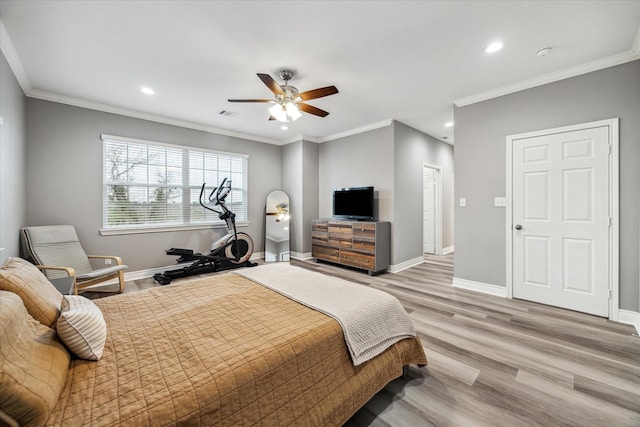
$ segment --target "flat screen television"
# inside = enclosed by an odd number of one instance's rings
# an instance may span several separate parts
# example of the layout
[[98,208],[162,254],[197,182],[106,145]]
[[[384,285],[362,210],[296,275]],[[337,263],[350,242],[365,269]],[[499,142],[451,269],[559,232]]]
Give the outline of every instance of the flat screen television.
[[341,219],[362,220],[373,220],[374,216],[374,187],[354,187],[352,188],[343,188],[334,190],[333,197],[333,217]]

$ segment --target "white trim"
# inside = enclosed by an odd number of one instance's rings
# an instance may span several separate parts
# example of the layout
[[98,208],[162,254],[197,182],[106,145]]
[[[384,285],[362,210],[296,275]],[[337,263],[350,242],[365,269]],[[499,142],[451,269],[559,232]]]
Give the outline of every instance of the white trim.
[[[128,272],[126,270],[124,274],[125,281],[131,281],[143,279],[151,277],[157,273],[162,273],[168,270],[173,270],[192,264],[189,262],[185,263],[174,264],[167,266],[141,270]],[[95,286],[95,287],[105,285],[118,283],[118,278],[107,280]],[[92,287],[86,288],[88,289]]]
[[408,260],[398,264],[390,265],[390,267],[386,270],[391,273],[397,273],[399,272],[421,264],[425,262],[424,257],[420,256],[413,259]]
[[454,252],[454,245],[453,245],[443,248],[442,253],[442,255],[445,255]]
[[31,84],[22,63],[11,39],[1,18],[0,21],[0,49],[4,54],[8,63],[24,93],[29,93],[31,90]]
[[276,145],[282,145],[283,142],[255,135],[231,131],[199,123],[184,120],[176,119],[156,114],[143,112],[136,110],[114,106],[98,102],[62,95],[40,90],[24,90],[27,96],[33,98],[56,102],[88,109],[126,116],[165,124],[197,130],[233,137]]
[[640,56],[640,26],[636,34],[633,45],[632,46],[632,51],[636,53],[636,54]]
[[513,177],[512,152],[512,147],[514,140],[541,136],[565,132],[569,132],[605,126],[609,128],[609,143],[611,147],[611,152],[609,158],[609,210],[611,218],[611,226],[609,230],[609,284],[611,292],[609,303],[609,319],[616,321],[618,316],[619,298],[619,118],[614,118],[597,121],[507,136],[506,141],[506,201],[507,205],[505,210],[506,258],[506,281],[507,297],[511,299],[513,294],[512,265],[513,261],[512,257],[513,245],[511,226],[513,222],[512,209],[512,181]]
[[[319,138],[300,135],[282,141],[245,133],[232,131],[190,121],[171,118],[169,117],[101,103],[39,90],[27,88],[21,84],[23,90],[28,97],[50,101],[78,107],[140,119],[222,135],[280,146],[303,140],[316,143],[322,143],[389,126],[393,123],[393,119],[388,119]],[[18,75],[10,61],[14,74]]]
[[311,252],[303,253],[295,252],[291,251],[290,254],[290,258],[300,260],[304,260],[313,259],[312,254]]
[[[139,280],[152,277],[157,273],[164,273],[165,271],[178,269],[189,265],[193,262],[188,262],[184,263],[180,263],[167,266],[141,270],[126,272],[124,274],[125,282],[130,281]],[[87,288],[87,290],[93,287],[98,287],[103,285],[116,284],[118,283],[118,278],[108,280]],[[264,252],[254,252],[250,258],[250,260],[258,260],[264,258]],[[226,271],[225,269],[220,271]]]
[[303,138],[308,141],[320,143],[327,142],[338,139],[346,137],[355,135],[385,127],[391,126],[393,123],[393,119],[386,119],[381,121],[372,123],[348,130],[323,137],[319,138]]
[[182,150],[188,150],[193,149],[194,151],[198,151],[222,155],[229,155],[246,159],[249,159],[249,155],[245,154],[217,150],[213,150],[205,148],[183,145],[163,142],[157,141],[134,138],[105,134],[101,134],[101,140],[104,142],[108,141],[113,142],[124,142],[128,143],[148,145],[165,147],[174,148]]
[[[436,194],[434,198],[435,204],[435,242],[434,255],[443,255],[442,242],[442,167],[424,162],[423,162],[423,173],[422,177],[424,183],[424,169],[427,168],[435,170],[437,175],[437,179]],[[423,213],[422,223],[424,226],[424,200],[423,198],[422,214]],[[422,245],[424,251],[424,227],[423,232]]]
[[640,334],[640,312],[628,311],[629,310],[618,309],[618,322],[621,323],[628,324],[634,326],[636,330],[636,334]]
[[507,295],[507,288],[500,286],[457,278],[454,277],[452,284],[455,287],[478,292],[491,295],[505,298]]
[[[184,231],[210,229],[221,229],[226,228],[226,224],[221,222],[222,223],[210,224],[188,225],[177,225],[154,227],[123,228],[121,229],[100,229],[99,232],[101,236],[123,235],[132,234],[140,234],[164,232]],[[237,222],[236,225],[238,228],[243,227],[249,227],[249,221]]]
[[524,90],[588,73],[622,64],[639,59],[640,53],[633,51],[638,48],[634,42],[634,50],[621,53],[600,59],[576,66],[550,73],[520,82],[494,89],[467,97],[454,100],[454,105],[460,107],[473,104]]

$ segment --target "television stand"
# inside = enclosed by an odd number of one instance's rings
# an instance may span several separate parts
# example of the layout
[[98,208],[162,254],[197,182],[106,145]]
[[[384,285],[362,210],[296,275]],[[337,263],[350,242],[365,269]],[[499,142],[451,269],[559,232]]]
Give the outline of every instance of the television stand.
[[387,269],[390,264],[390,223],[377,221],[360,221],[329,219],[313,219],[312,224],[312,256],[319,260],[326,261],[338,264],[367,270],[370,275]]

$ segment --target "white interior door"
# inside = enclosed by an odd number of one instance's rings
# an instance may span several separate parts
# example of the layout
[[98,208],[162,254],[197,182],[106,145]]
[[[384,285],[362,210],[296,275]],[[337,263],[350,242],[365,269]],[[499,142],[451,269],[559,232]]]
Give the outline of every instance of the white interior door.
[[609,316],[609,229],[611,222],[609,207],[609,158],[610,152],[609,129],[605,126],[513,140],[512,157],[512,234],[512,255],[513,297],[519,298],[602,316]]
[[435,199],[437,170],[425,166],[423,169],[423,253],[435,254]]

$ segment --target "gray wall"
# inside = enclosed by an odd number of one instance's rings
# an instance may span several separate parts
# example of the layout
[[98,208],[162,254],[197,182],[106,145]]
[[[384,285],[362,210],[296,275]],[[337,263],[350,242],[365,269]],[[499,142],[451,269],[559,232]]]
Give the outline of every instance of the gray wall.
[[394,247],[392,265],[422,256],[423,250],[423,164],[426,163],[441,167],[442,193],[442,248],[453,246],[453,190],[454,180],[453,147],[402,123],[395,121],[394,126],[395,155],[394,194],[394,232],[393,243]]
[[394,187],[393,140],[393,126],[388,126],[378,129],[320,144],[318,153],[319,185],[319,217],[332,217],[332,197],[334,189],[347,187],[375,186],[376,205],[375,218],[381,221],[393,221],[394,217],[393,199]]
[[27,190],[26,185],[26,138],[25,134],[26,116],[25,108],[26,98],[4,56],[0,52],[0,115],[3,119],[3,124],[0,128],[0,247],[6,249],[0,253],[0,265],[9,257],[19,255],[19,229],[26,225]]
[[376,220],[392,222],[391,239],[391,264],[396,265],[422,256],[422,168],[424,162],[442,167],[443,189],[443,248],[453,244],[453,147],[406,125],[394,121],[392,125],[319,145],[319,217],[332,217],[332,193],[335,188],[363,186],[374,186],[377,200]]
[[455,277],[500,286],[506,286],[505,209],[493,208],[493,197],[505,195],[506,160],[505,155],[506,135],[515,134],[620,117],[620,247],[620,309],[639,311],[640,208],[640,60],[579,76],[471,105],[455,109],[455,199],[467,197],[467,208],[455,207]]
[[302,175],[302,163],[303,141],[298,141],[286,145],[282,147],[282,189],[288,194],[290,201],[290,225],[291,247],[291,252],[302,252],[304,235],[304,221],[303,217],[304,207],[303,184]]
[[318,218],[319,214],[319,145],[315,143],[307,141],[303,141],[302,148],[302,174],[304,203],[303,220],[303,246],[296,252],[310,253],[312,248],[311,235],[311,223],[314,218]]
[[311,253],[311,220],[318,217],[318,144],[302,140],[282,146],[282,182],[283,190],[290,196],[291,210],[291,251],[300,254]]
[[27,219],[28,225],[74,224],[87,253],[121,255],[131,272],[174,264],[176,258],[166,256],[163,250],[172,247],[192,248],[201,252],[207,252],[213,240],[225,234],[226,229],[169,232],[105,236],[100,236],[98,231],[102,226],[102,133],[244,154],[248,155],[249,226],[239,229],[250,234],[254,240],[256,253],[264,250],[264,213],[266,196],[270,191],[281,187],[281,150],[278,146],[179,127],[30,98],[27,102]]

